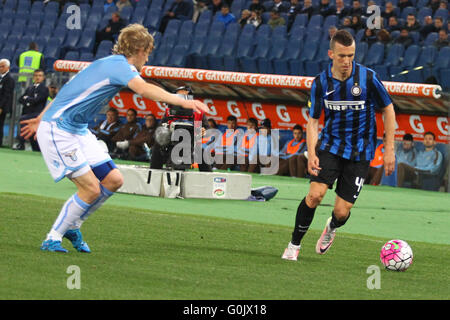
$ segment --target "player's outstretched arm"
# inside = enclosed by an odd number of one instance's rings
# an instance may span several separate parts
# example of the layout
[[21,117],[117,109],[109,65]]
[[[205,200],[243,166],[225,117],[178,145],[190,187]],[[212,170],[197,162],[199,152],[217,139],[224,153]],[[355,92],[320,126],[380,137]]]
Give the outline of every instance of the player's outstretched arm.
[[129,81],[128,86],[133,91],[146,98],[156,101],[164,102],[171,105],[177,105],[187,109],[192,109],[199,113],[204,112],[208,112],[209,110],[207,106],[198,100],[186,100],[181,98],[174,94],[172,94],[157,86],[146,82],[140,77],[136,77]]
[[[24,139],[28,139],[33,136],[36,132],[39,126],[41,120],[44,114],[50,107],[53,102],[52,100],[44,109],[39,115],[38,117],[26,120],[21,121],[20,123],[22,126],[20,134]],[[36,136],[34,138],[36,141]]]
[[395,168],[395,153],[394,146],[395,124],[396,124],[395,115],[393,104],[389,104],[388,106],[383,109],[384,127],[385,128],[386,142],[384,148],[385,150],[383,158],[384,160],[384,165],[385,175],[388,176],[394,172]]

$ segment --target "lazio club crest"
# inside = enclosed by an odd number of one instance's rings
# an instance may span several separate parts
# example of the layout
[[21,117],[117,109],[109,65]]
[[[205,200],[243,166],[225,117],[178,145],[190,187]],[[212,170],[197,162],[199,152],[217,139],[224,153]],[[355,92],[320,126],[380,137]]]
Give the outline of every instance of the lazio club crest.
[[77,149],[75,149],[69,152],[65,153],[64,152],[64,156],[69,158],[73,161],[77,161],[77,157],[76,153]]

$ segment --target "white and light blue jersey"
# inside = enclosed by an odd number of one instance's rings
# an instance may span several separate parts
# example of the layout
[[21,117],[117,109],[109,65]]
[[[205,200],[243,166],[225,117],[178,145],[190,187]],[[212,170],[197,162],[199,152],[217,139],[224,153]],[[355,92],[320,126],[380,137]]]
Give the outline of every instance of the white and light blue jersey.
[[63,86],[53,101],[53,103],[43,116],[42,120],[50,122],[54,121],[60,129],[67,131],[71,133],[83,135],[87,133],[88,122],[124,87],[134,78],[140,75],[136,68],[128,63],[127,59],[122,55],[112,55],[107,57],[97,60],[81,71]]

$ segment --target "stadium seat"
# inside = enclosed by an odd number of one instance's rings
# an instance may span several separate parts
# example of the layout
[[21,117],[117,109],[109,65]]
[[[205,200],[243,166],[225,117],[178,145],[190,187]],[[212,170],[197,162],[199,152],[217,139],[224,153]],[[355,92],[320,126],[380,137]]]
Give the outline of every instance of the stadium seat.
[[113,42],[108,40],[102,40],[99,45],[97,49],[97,51],[95,55],[95,59],[99,59],[109,55],[111,54],[113,45]]
[[368,43],[366,42],[360,42],[358,43],[357,43],[355,51],[355,62],[361,64],[363,64],[368,51]]
[[439,51],[434,65],[432,69],[433,70],[433,74],[437,75],[439,74],[439,70],[443,69],[447,69],[450,68],[450,47],[445,47],[440,50]]
[[[412,15],[416,16],[416,8],[411,6],[404,8],[401,13],[401,18],[406,20],[406,19],[409,14],[414,14]],[[420,23],[422,22],[421,20]]]
[[5,59],[9,59],[7,60],[13,61],[13,57],[15,48],[15,45],[14,47],[10,46],[5,46],[0,53],[0,56]]
[[450,90],[450,69],[440,69],[440,83],[443,88],[447,90]]
[[69,51],[65,54],[64,58],[65,60],[78,61],[79,59],[79,53],[76,51]]
[[159,30],[161,19],[161,11],[157,10],[149,10],[144,21],[144,26],[146,26],[149,30],[150,32]]
[[151,3],[150,8],[147,10],[152,11],[153,11],[157,10],[162,11],[165,0],[153,0]]
[[209,56],[213,56],[217,53],[221,43],[220,39],[221,38],[213,35],[210,35],[208,38],[206,43],[203,49],[199,54],[192,55],[194,67],[196,68],[203,69],[207,69],[208,67],[207,57]]
[[319,62],[315,61],[307,61],[304,63],[304,67],[305,75],[308,76],[314,77],[318,75],[321,71],[321,67]]
[[239,35],[240,27],[238,24],[232,24],[228,26],[227,31],[221,39],[221,43],[216,55],[207,57],[208,63],[208,68],[215,70],[224,70],[223,63],[223,56],[230,56],[234,53]]
[[439,36],[437,32],[430,32],[425,39],[423,44],[426,46],[428,46],[433,45],[436,40],[437,40]]
[[42,21],[42,26],[40,27],[47,26],[48,26],[52,28],[52,30],[55,26],[57,22],[58,18],[57,14],[51,12],[49,13],[44,15],[44,17]]
[[338,18],[336,15],[330,15],[326,17],[323,23],[323,30],[328,33],[328,29],[332,26],[336,26],[337,27],[339,23]]
[[271,62],[282,57],[288,43],[288,40],[283,38],[272,38],[271,44],[267,57],[258,58],[258,69],[259,73],[270,74],[274,73],[273,63]]
[[212,17],[212,11],[208,9],[201,13],[198,19],[197,23],[201,23],[199,22],[206,23],[210,24]]
[[301,26],[306,28],[306,27],[308,23],[308,14],[299,14],[295,17],[294,22],[291,28],[293,28],[297,26]]
[[320,27],[316,27],[313,29],[307,30],[306,38],[305,42],[308,43],[319,43],[322,37],[322,30]]
[[278,59],[274,59],[273,64],[274,73],[279,74],[287,75],[291,74],[289,67],[289,62],[292,61],[296,61],[300,55],[300,53],[302,50],[303,46],[303,42],[297,41],[293,41],[295,42],[289,42],[282,58]]
[[404,51],[404,47],[402,44],[396,43],[398,44],[393,44],[389,49],[385,60],[384,65],[388,67],[391,66],[396,66],[400,64],[400,59],[404,58],[403,57]]
[[168,23],[166,28],[164,32],[164,36],[169,36],[177,38],[180,29],[181,23],[181,21],[176,19],[171,19]]
[[240,18],[241,12],[244,8],[245,4],[245,0],[234,0],[231,5],[230,10],[230,12],[234,15],[237,20]]
[[3,7],[3,11],[5,9],[10,9],[14,11],[15,11],[15,10],[17,6],[17,0],[6,0],[4,3]]
[[421,49],[420,53],[416,66],[431,67],[432,67],[434,63],[437,56],[437,49],[435,46],[429,45],[431,46],[423,46]]
[[194,35],[193,40],[192,38],[191,44],[187,52],[186,63],[186,67],[194,67],[195,64],[193,60],[193,56],[201,54],[205,45],[207,41],[207,37],[203,35],[197,36],[199,35]]
[[194,36],[197,37],[205,37],[208,35],[209,27],[209,22],[205,21],[201,21],[203,22],[197,22],[194,27]]
[[427,7],[423,6],[425,7],[420,7],[420,8],[417,14],[417,19],[420,24],[423,24],[425,16],[433,16],[432,11],[433,10],[429,7]]
[[55,29],[51,38],[53,39],[57,39],[61,45],[64,41],[67,33],[67,28],[63,27],[61,27],[56,29]]
[[210,28],[208,33],[208,37],[215,37],[220,38],[225,32],[225,25],[220,21],[213,21],[210,26]]
[[134,23],[143,24],[147,14],[147,12],[143,10],[135,9],[131,17],[131,20],[129,20],[130,23]]
[[181,67],[179,68],[185,67],[186,58],[185,53],[186,55],[186,51],[185,47],[176,45],[173,49],[167,64],[167,66],[172,67]]
[[307,26],[307,31],[310,32],[315,32],[315,31],[317,27],[321,28],[323,23],[323,16],[321,15],[316,14],[316,15],[311,16]]
[[272,29],[269,25],[265,24],[261,24],[256,30],[254,42],[256,45],[256,41],[258,41],[258,39],[263,38],[270,39],[270,38],[272,34]]
[[[120,13],[121,18],[125,20],[127,25],[129,21],[130,21],[133,13],[133,7],[131,6],[125,6]],[[144,11],[140,9],[138,9],[136,10],[142,11]]]
[[433,16],[433,20],[434,19],[437,17],[442,17],[444,22],[445,21],[448,19],[448,10],[443,8],[438,8],[440,9],[437,9]]
[[48,35],[40,35],[36,37],[34,41],[38,46],[38,48],[40,52],[44,52],[46,44],[47,44],[48,40]]
[[318,42],[312,42],[305,46],[304,45],[303,51],[299,58],[299,62],[313,61],[315,57],[318,50],[319,44]]
[[272,32],[272,39],[286,39],[287,37],[287,28],[285,25],[281,25],[274,28]]
[[73,30],[69,30],[66,35],[66,37],[63,43],[62,42],[62,47],[66,50],[74,50],[80,38],[81,34],[81,30],[75,29]]
[[373,66],[373,69],[377,74],[381,81],[389,81],[390,79],[389,70],[387,66],[385,65],[375,65],[377,66]]
[[410,45],[406,50],[404,54],[403,60],[401,64],[401,65],[404,69],[408,69],[413,67],[416,65],[416,61],[418,60],[421,48],[417,45]]
[[[365,29],[361,29],[356,33],[355,37],[355,41],[357,45],[360,42],[364,35],[365,31]],[[328,33],[327,36],[328,38]],[[325,35],[325,32],[324,33]]]
[[384,57],[384,45],[381,43],[376,43],[372,44],[368,51],[365,59],[364,64],[370,67],[375,65],[379,65],[383,63]]

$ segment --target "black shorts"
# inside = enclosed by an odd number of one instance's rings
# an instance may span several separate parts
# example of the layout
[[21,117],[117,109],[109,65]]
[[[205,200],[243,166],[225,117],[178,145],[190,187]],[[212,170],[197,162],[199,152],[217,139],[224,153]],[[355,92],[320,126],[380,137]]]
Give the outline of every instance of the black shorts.
[[327,184],[330,190],[332,188],[334,183],[337,179],[336,194],[343,199],[351,203],[354,203],[358,197],[364,183],[364,179],[367,177],[370,161],[358,161],[348,160],[333,154],[327,151],[319,150],[317,154],[319,159],[319,165],[321,169],[318,176],[311,176],[311,182],[317,182]]

